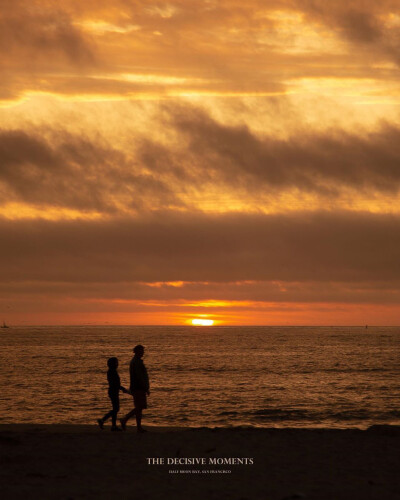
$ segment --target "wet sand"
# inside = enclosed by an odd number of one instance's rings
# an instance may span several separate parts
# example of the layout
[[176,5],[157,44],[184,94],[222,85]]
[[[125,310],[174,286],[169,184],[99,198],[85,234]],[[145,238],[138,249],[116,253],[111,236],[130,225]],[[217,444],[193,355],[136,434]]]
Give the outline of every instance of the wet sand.
[[[304,429],[202,428],[194,429],[147,427],[150,432],[138,435],[133,426],[123,433],[113,433],[107,428],[102,432],[95,426],[53,425],[0,425],[0,490],[4,499],[124,499],[167,499],[292,500],[296,499],[335,500],[400,500],[400,427],[376,426],[368,430]],[[161,458],[175,462],[187,458],[204,459],[206,465],[172,464],[149,465],[146,458]],[[216,465],[215,461],[227,461],[241,457],[243,463]]]

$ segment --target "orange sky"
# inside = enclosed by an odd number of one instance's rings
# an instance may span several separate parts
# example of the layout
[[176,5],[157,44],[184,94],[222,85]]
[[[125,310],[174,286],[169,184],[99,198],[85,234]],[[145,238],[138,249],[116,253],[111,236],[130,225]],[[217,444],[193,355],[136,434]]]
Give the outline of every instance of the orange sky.
[[400,301],[398,251],[400,244],[400,127],[399,40],[400,18],[397,0],[360,0],[327,2],[323,0],[176,0],[167,3],[150,0],[86,1],[0,0],[0,267],[0,318],[11,324],[185,324],[199,317],[214,319],[216,324],[399,324]]

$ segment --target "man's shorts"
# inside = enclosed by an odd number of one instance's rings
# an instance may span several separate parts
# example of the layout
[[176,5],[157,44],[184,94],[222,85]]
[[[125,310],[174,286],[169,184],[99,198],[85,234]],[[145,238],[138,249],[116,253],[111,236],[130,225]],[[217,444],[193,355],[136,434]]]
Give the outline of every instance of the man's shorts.
[[134,407],[138,409],[146,409],[147,407],[147,402],[146,391],[142,390],[133,390],[132,392],[134,404]]

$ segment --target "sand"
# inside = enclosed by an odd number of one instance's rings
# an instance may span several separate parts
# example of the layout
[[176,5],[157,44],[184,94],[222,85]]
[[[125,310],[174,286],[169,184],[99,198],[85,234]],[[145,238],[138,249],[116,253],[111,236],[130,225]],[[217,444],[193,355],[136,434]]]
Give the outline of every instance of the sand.
[[[2,498],[7,500],[20,499],[175,499],[284,500],[295,499],[342,500],[391,500],[400,499],[400,428],[381,426],[367,430],[222,428],[210,429],[148,428],[151,432],[137,435],[133,426],[124,433],[111,433],[107,427],[103,432],[94,426],[50,425],[0,425],[0,489]],[[146,460],[153,457],[173,460],[185,458],[205,459],[207,465],[149,465]],[[231,460],[239,457],[252,459],[255,463],[215,465],[209,461],[226,458]]]

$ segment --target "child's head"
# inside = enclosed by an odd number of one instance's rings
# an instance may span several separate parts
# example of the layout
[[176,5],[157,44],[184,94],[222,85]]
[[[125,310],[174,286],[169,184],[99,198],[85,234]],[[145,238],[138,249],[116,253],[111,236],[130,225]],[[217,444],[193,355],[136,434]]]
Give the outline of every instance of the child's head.
[[118,359],[116,357],[112,357],[108,359],[107,364],[110,369],[116,369],[118,366]]

